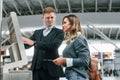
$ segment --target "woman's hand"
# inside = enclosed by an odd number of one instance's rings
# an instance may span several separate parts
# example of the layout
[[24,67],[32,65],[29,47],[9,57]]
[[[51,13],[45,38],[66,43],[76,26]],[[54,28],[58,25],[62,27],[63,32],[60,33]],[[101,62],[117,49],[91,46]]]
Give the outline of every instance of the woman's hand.
[[56,65],[61,66],[66,62],[66,58],[56,58],[58,59],[54,59],[53,61]]

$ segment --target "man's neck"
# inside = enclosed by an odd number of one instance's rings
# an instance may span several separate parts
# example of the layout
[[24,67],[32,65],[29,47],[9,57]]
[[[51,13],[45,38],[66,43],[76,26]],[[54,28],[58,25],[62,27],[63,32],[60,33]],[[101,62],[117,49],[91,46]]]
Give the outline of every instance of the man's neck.
[[52,26],[45,26],[45,28],[53,28],[53,24]]

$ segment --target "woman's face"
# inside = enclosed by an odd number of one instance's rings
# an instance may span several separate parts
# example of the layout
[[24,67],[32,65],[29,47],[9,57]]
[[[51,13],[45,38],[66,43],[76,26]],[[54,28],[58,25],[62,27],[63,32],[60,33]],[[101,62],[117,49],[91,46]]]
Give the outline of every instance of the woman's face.
[[71,28],[71,26],[69,20],[66,18],[65,17],[62,24],[62,28],[64,32],[69,32]]

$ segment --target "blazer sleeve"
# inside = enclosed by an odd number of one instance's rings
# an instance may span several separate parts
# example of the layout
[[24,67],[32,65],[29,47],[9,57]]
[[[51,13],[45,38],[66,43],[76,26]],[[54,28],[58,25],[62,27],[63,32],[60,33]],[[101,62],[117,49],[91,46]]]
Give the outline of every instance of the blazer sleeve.
[[[34,41],[35,41],[36,33],[37,35],[40,30],[36,30],[33,34],[29,39],[30,39]],[[25,48],[26,49],[27,49],[33,46],[34,45],[31,46],[27,44],[24,44]]]
[[85,67],[89,65],[90,55],[89,48],[87,42],[84,38],[78,38],[74,41],[73,45],[75,53],[75,54],[77,57],[78,58],[73,58],[73,66],[81,66]]

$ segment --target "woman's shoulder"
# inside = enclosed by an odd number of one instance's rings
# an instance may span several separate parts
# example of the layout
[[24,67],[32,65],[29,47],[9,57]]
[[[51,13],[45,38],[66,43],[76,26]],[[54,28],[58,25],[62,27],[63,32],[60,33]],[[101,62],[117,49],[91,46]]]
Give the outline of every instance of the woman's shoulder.
[[85,36],[80,35],[76,37],[75,40],[86,40]]
[[74,41],[74,44],[79,44],[84,43],[82,44],[87,43],[87,41],[85,37],[81,35],[77,37],[76,37]]

